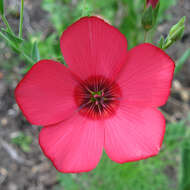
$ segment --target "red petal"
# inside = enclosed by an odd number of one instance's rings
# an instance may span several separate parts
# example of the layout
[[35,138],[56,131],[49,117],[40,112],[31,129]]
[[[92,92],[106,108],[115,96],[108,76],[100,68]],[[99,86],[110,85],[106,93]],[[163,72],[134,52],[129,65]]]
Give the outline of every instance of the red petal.
[[101,19],[97,17],[85,17],[70,26],[67,30],[63,32],[61,39],[61,47],[62,53],[66,62],[69,66],[70,70],[72,71],[83,79],[93,75],[103,75],[109,77],[113,77],[113,74],[120,70],[121,66],[125,61],[127,49],[127,42],[123,34],[120,33],[117,29],[105,22]]
[[155,46],[148,44],[141,44],[128,52],[128,56],[126,64],[122,70],[121,74],[118,80],[118,84],[119,84],[122,90],[123,95],[123,99],[126,103],[135,105],[140,106],[153,106],[157,107],[165,104],[167,100],[170,93],[171,84],[173,76],[174,68],[175,67],[174,63],[168,55],[163,51]]
[[165,129],[165,121],[163,115],[157,110],[153,108],[148,108],[144,109],[135,107],[128,106],[124,106],[118,111],[117,116],[110,119],[106,121],[105,132],[105,150],[108,155],[110,159],[116,162],[121,163],[140,160],[156,155],[159,151],[161,146],[164,135]]
[[39,142],[42,149],[46,156],[52,161],[54,165],[60,172],[69,173],[87,172],[95,168],[99,161],[102,153],[104,140],[104,129],[101,125],[96,122],[92,120],[87,120],[83,117],[82,117],[77,114],[76,116],[59,124],[53,126],[49,126],[42,128],[39,138]]
[[76,107],[73,96],[73,91],[76,81],[74,80],[66,67],[60,63],[48,60],[42,60],[35,64],[18,85],[15,91],[16,100],[20,107],[23,113],[26,117],[32,124],[39,125],[47,125],[55,123],[63,120],[71,115],[76,109]]

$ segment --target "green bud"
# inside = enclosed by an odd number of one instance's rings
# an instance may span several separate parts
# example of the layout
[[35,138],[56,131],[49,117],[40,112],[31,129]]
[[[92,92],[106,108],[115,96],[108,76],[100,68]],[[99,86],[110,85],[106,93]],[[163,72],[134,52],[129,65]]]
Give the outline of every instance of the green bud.
[[158,15],[160,6],[160,2],[158,2],[155,8],[156,9],[153,9],[154,18],[155,22],[156,22]]
[[167,49],[169,47],[178,40],[180,40],[182,37],[184,33],[185,26],[185,22],[186,18],[185,16],[181,18],[178,22],[178,23],[173,26],[172,27],[170,30],[168,35],[166,39],[162,38],[164,37],[162,35],[161,38],[159,42],[158,43],[158,47],[162,48],[163,49]]
[[182,35],[183,37],[185,26],[185,22],[186,18],[185,16],[181,18],[178,23],[173,26],[172,27],[170,30],[168,37],[169,40],[176,41],[180,39],[181,39]]
[[173,26],[172,27],[170,30],[169,35],[172,35],[173,31],[174,32],[180,27],[184,26],[186,18],[185,16],[181,18],[178,22],[178,23]]
[[152,28],[154,25],[154,19],[153,10],[152,6],[149,6],[144,12],[142,18],[142,24],[144,28],[144,29],[148,31],[148,30],[152,29]]
[[163,49],[167,49],[169,47],[175,42],[176,42],[176,41],[181,39],[184,33],[185,26],[185,22],[186,18],[185,16],[181,18],[178,23],[173,26],[172,27],[170,30],[168,35],[164,43],[161,48]]
[[0,15],[4,15],[4,0],[0,0]]
[[161,3],[157,3],[156,7],[153,8],[152,6],[148,6],[147,9],[146,7],[142,17],[142,24],[145,30],[147,31],[153,28],[156,22],[159,10],[160,4]]
[[185,26],[183,26],[179,28],[170,36],[169,36],[172,41],[176,41],[181,39],[184,33]]

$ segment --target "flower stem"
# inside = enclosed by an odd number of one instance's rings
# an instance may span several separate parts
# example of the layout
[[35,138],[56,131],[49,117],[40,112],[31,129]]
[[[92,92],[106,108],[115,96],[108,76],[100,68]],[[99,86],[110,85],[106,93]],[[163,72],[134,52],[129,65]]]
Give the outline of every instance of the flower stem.
[[147,40],[148,35],[148,31],[145,30],[144,35],[144,42],[148,41]]
[[6,25],[8,32],[10,32],[11,34],[15,34],[14,33],[11,28],[5,16],[3,15],[1,15],[2,20],[5,25]]
[[86,5],[86,0],[83,0],[83,4],[85,8]]
[[24,56],[30,65],[32,65],[36,63],[31,59],[33,58],[31,58],[26,54],[18,47],[11,41],[1,32],[0,33],[0,37],[2,37],[13,49],[14,50],[18,53],[19,53]]
[[86,0],[83,0],[83,3],[82,8],[83,6],[82,11],[82,16],[86,16]]
[[24,0],[21,0],[20,14],[20,20],[19,33],[19,38],[22,38],[23,25],[23,21],[24,7]]

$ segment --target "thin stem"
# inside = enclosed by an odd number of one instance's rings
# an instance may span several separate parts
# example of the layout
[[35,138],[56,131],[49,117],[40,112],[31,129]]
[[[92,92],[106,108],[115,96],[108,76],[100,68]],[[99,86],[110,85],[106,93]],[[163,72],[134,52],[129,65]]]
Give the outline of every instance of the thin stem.
[[20,21],[19,34],[19,38],[22,38],[23,25],[23,21],[24,9],[24,0],[21,0],[20,14]]
[[85,11],[86,7],[86,0],[83,0],[83,5],[82,12],[82,16],[86,16],[85,15],[86,9]]
[[147,40],[148,35],[148,31],[145,30],[144,37],[144,42],[148,41]]
[[3,22],[6,26],[8,31],[12,34],[14,34],[14,33],[11,28],[5,16],[3,15],[1,15],[2,20]]
[[26,60],[31,64],[29,65],[34,65],[35,63],[28,55],[23,52],[20,53],[26,58]]
[[30,64],[31,65],[35,64],[35,62],[26,54],[20,49],[11,41],[1,32],[0,31],[0,36],[5,40],[6,40],[9,45],[15,50],[19,53],[23,55]]

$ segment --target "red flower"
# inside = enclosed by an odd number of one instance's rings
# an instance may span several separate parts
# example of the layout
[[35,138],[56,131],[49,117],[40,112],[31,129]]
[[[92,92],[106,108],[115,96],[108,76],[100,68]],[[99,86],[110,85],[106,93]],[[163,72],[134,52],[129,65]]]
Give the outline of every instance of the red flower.
[[35,64],[18,85],[15,92],[16,100],[27,119],[33,124],[45,126],[41,131],[39,137],[39,143],[44,153],[54,164],[57,169],[62,172],[82,172],[89,171],[96,167],[101,157],[103,147],[111,160],[120,163],[141,160],[158,154],[163,140],[165,129],[165,121],[163,116],[157,108],[165,104],[169,96],[174,67],[174,63],[164,51],[152,45],[147,43],[139,45],[131,50],[127,52],[127,42],[124,36],[115,28],[96,17],[84,17],[72,25],[62,34],[61,41],[61,49],[65,60],[68,65],[68,68],[57,62],[49,60],[42,60]]
[[146,0],[147,7],[148,6],[152,5],[153,8],[156,8],[157,4],[158,4],[159,0]]

